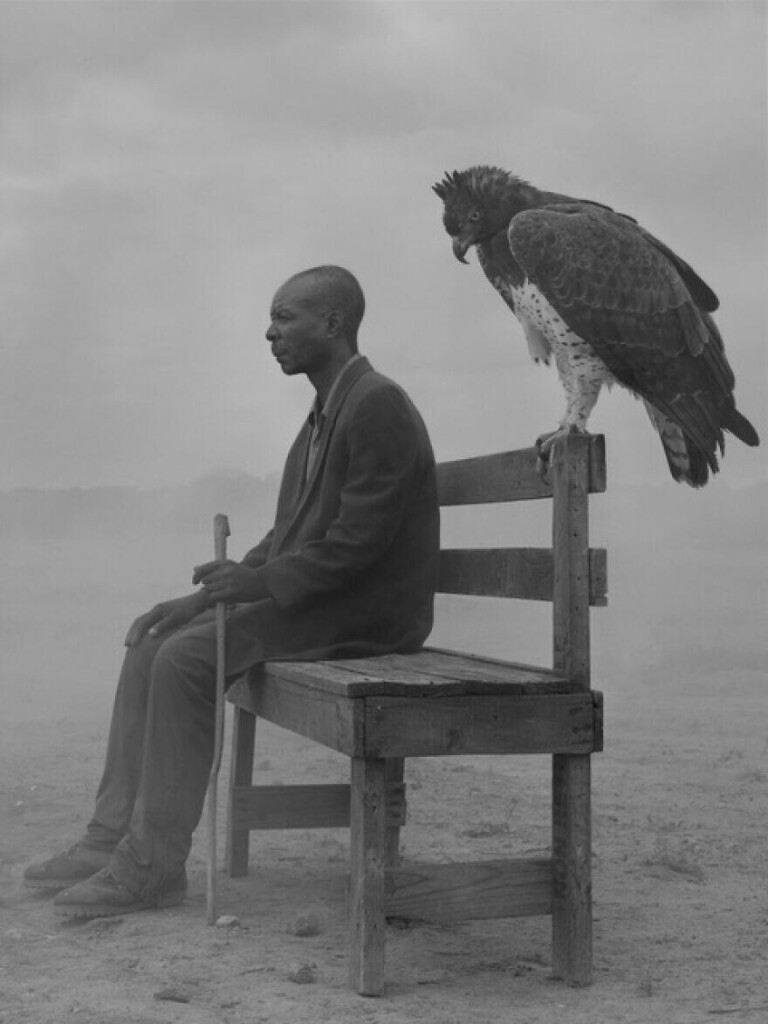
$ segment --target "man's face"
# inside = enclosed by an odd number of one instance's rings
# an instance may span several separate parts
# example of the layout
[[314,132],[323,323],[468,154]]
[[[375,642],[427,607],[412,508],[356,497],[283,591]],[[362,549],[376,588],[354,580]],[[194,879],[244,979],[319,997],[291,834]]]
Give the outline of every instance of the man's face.
[[328,356],[327,318],[320,310],[316,289],[309,280],[296,279],[289,281],[278,290],[273,299],[270,314],[271,323],[266,333],[273,355],[286,375],[305,374],[321,369]]

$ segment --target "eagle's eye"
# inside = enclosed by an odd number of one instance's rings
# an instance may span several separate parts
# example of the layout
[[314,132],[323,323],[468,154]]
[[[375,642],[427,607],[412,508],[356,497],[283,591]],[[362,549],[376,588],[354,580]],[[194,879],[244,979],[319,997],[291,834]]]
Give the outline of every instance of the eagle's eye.
[[469,220],[475,223],[481,219],[481,214],[479,210],[474,210],[470,213]]

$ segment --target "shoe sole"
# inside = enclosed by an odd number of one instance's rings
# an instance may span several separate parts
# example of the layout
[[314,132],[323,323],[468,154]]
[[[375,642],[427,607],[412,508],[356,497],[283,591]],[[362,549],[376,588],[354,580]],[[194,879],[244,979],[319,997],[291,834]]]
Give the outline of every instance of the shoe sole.
[[139,911],[168,909],[180,905],[184,900],[186,893],[182,892],[171,892],[160,895],[154,902],[136,903],[122,907],[105,904],[81,905],[54,905],[54,910],[57,916],[84,919],[119,916]]
[[91,875],[78,878],[64,880],[56,879],[23,879],[24,886],[29,889],[34,889],[40,891],[61,891],[87,880]]

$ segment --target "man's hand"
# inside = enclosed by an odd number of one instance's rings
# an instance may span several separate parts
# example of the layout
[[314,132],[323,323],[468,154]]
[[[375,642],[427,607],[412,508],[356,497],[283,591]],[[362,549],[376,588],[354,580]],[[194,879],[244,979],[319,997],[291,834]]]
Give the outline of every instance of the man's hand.
[[228,560],[210,562],[194,568],[193,583],[203,585],[203,591],[212,602],[222,602],[230,603],[253,602],[266,598],[270,595],[261,580],[260,570],[250,568],[240,563]]
[[131,626],[125,638],[125,645],[130,647],[138,644],[148,632],[151,636],[160,636],[174,629],[181,627],[210,606],[210,602],[204,594],[198,593],[157,604],[148,612],[136,619]]

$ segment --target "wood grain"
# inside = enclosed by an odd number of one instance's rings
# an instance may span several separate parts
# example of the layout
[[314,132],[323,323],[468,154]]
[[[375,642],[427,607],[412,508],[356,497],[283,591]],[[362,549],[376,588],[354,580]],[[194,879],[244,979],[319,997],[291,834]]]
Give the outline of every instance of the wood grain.
[[351,817],[350,938],[350,984],[360,993],[366,995],[381,995],[384,989],[386,829],[385,804],[386,766],[383,759],[371,759],[353,758],[351,766]]
[[[554,554],[551,548],[498,548],[494,549],[445,549],[440,552],[438,593],[547,601],[554,600]],[[602,549],[588,550],[588,589],[590,605],[605,605],[607,594],[606,551]]]
[[524,754],[562,752],[587,753],[593,750],[595,741],[594,704],[590,694],[448,697],[438,700],[420,700],[392,697],[371,698],[367,701],[364,726],[366,755],[372,757],[465,755],[470,754]]
[[236,823],[236,791],[241,788],[250,786],[253,768],[256,717],[250,712],[240,707],[235,707],[232,734],[232,748],[228,797],[225,856],[225,868],[231,877],[244,876],[248,871],[249,847],[249,835],[248,828]]
[[469,920],[550,914],[552,906],[552,863],[547,859],[525,860],[500,860],[420,866],[410,866],[387,873],[386,894],[386,916],[441,923]]
[[[538,454],[535,447],[440,463],[437,468],[438,488],[440,504],[446,506],[551,498],[553,491],[551,480],[542,476],[538,462]],[[566,440],[569,448],[575,440],[586,442],[588,449],[588,469],[589,491],[595,494],[606,490],[605,450],[604,439],[601,435],[585,435],[578,438],[571,437]]]

